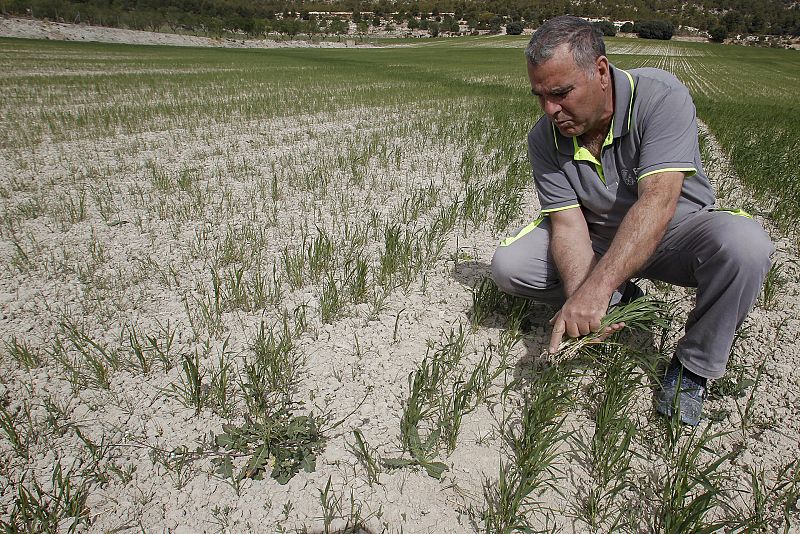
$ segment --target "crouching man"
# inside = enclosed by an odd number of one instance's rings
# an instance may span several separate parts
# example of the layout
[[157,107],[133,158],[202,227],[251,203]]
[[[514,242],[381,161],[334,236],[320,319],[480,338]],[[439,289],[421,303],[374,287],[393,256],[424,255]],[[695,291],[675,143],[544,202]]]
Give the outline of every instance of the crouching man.
[[[761,226],[745,213],[714,210],[715,196],[700,159],[695,111],[689,92],[674,75],[651,67],[622,71],[609,63],[601,36],[589,22],[573,17],[559,17],[546,22],[534,33],[526,50],[531,87],[544,114],[528,135],[529,155],[542,216],[502,242],[491,261],[494,280],[502,291],[561,306],[552,321],[551,351],[556,351],[564,336],[577,337],[597,330],[610,302],[633,299],[642,292],[628,280],[638,276],[696,289],[696,301],[656,399],[657,411],[670,416],[677,399],[684,424],[699,424],[707,380],[723,376],[734,336],[755,302],[769,267],[773,245]],[[606,332],[611,333],[625,326],[617,324]]]

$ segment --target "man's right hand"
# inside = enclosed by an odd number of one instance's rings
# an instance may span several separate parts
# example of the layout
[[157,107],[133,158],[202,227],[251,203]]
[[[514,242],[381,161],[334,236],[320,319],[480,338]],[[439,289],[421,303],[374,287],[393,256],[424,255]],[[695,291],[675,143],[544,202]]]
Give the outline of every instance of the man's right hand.
[[[557,352],[565,336],[575,338],[599,331],[602,319],[607,311],[610,295],[605,295],[606,291],[591,285],[584,285],[573,294],[551,320],[552,332],[549,347],[550,354]],[[601,341],[623,328],[625,323],[616,323],[606,327],[597,340]]]

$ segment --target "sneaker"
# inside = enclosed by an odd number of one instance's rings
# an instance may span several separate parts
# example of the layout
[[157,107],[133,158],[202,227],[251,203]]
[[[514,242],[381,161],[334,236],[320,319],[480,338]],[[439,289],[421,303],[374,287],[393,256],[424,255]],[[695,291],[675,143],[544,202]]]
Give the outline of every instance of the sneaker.
[[644,296],[644,292],[636,283],[629,281],[626,284],[624,292],[622,294],[620,302],[623,304],[627,304],[635,300]]
[[609,308],[614,306],[627,304],[645,295],[644,292],[639,286],[629,280],[625,285],[623,292],[616,290],[613,293],[609,304]]
[[664,378],[656,399],[656,408],[658,412],[668,417],[672,417],[675,407],[679,410],[681,422],[692,426],[697,426],[701,420],[703,402],[706,395],[707,379],[696,374],[685,368],[677,358],[673,356]]

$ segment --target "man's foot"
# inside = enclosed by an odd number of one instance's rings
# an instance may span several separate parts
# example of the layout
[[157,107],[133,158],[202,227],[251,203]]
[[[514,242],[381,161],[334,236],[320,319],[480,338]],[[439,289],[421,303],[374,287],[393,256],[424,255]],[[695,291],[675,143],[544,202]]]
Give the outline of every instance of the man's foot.
[[664,378],[656,399],[656,408],[658,412],[666,416],[671,417],[676,409],[679,411],[681,423],[697,426],[701,418],[703,401],[706,395],[706,389],[707,379],[696,374],[685,368],[677,358],[673,356]]
[[631,281],[627,281],[624,292],[622,294],[620,302],[623,304],[627,304],[635,300],[644,296],[644,292],[638,285]]
[[615,290],[609,304],[609,308],[618,305],[625,305],[643,296],[644,296],[644,291],[632,281],[627,281],[623,291]]

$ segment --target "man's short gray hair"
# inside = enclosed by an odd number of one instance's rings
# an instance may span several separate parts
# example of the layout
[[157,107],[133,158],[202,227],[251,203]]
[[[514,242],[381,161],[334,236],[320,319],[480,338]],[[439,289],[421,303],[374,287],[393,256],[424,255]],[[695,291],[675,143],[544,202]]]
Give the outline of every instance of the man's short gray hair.
[[591,23],[581,18],[570,16],[559,16],[545,22],[534,32],[525,51],[527,59],[531,65],[537,66],[552,58],[558,48],[566,43],[570,48],[576,65],[585,70],[589,75],[594,76],[594,66],[597,58],[606,54],[601,31]]

